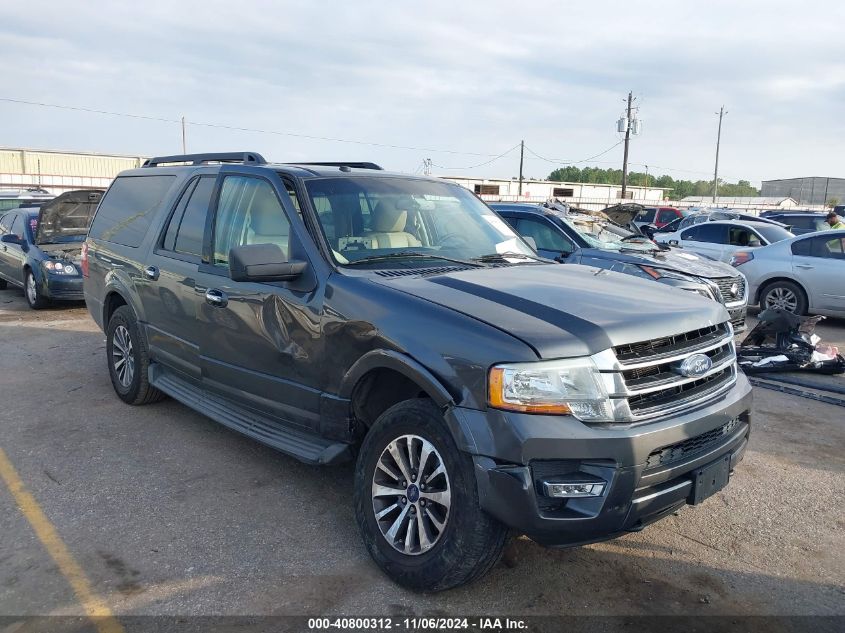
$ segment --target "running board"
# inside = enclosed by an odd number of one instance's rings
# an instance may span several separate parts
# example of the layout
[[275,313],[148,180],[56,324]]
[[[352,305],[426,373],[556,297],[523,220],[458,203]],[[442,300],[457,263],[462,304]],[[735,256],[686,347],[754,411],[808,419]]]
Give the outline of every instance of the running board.
[[285,426],[269,417],[241,406],[228,400],[199,389],[188,381],[156,364],[151,364],[149,370],[150,384],[185,405],[223,425],[293,457],[305,463],[319,465],[337,463],[351,459],[350,445],[344,443],[331,441],[310,433]]

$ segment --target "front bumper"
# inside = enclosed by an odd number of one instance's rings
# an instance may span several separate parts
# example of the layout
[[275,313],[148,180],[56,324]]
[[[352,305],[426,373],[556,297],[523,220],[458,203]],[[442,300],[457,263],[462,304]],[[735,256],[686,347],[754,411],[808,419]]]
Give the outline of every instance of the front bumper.
[[[540,416],[491,410],[485,412],[462,409],[452,410],[475,445],[473,458],[481,507],[501,521],[545,546],[571,546],[609,539],[629,531],[635,531],[693,501],[693,472],[729,455],[731,470],[743,457],[750,431],[751,387],[742,374],[733,388],[717,401],[681,416],[635,425],[586,425],[571,417]],[[600,497],[556,499],[544,495],[543,481],[561,481],[578,475],[605,481],[607,485]]]
[[67,276],[53,275],[45,274],[42,283],[42,294],[54,300],[59,300],[80,301],[84,300],[83,283],[83,276]]

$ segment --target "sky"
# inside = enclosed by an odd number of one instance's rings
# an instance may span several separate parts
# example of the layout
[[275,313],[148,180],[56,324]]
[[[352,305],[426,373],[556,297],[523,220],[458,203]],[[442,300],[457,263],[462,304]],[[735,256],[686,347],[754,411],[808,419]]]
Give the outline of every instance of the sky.
[[[729,181],[814,176],[845,177],[845,3],[758,1],[544,1],[424,2],[356,0],[352,2],[216,1],[79,2],[30,0],[0,3],[0,146],[87,151],[148,156],[181,153],[181,117],[185,116],[188,152],[250,150],[281,162],[304,160],[370,160],[396,171],[418,172],[429,157],[435,174],[509,178],[518,175],[520,140],[526,141],[524,176],[542,179],[562,164],[621,168],[622,148],[616,128],[628,90],[634,93],[643,132],[631,141],[631,170],[696,180],[712,178],[719,107],[725,105],[719,176]],[[19,100],[147,117],[139,118],[24,104]]]

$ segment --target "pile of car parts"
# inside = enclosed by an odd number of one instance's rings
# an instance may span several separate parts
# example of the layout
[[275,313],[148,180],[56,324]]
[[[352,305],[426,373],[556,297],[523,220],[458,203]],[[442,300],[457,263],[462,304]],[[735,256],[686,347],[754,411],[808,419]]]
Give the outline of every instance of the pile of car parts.
[[845,360],[836,347],[822,342],[814,332],[816,324],[824,318],[823,316],[801,317],[779,308],[772,308],[762,311],[758,316],[759,322],[747,336],[737,351],[739,366],[749,375],[764,373],[806,371],[824,374],[838,374],[845,373]]

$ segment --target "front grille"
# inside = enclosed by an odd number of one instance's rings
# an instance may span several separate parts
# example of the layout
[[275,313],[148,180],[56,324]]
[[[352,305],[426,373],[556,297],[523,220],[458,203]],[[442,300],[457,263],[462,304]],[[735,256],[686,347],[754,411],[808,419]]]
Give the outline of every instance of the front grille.
[[[745,294],[745,287],[746,283],[744,277],[740,275],[741,276],[733,277],[718,278],[713,280],[719,288],[723,303],[733,303],[744,300]],[[730,291],[734,284],[738,287],[735,294]]]
[[688,439],[654,451],[649,455],[646,465],[646,469],[669,466],[692,458],[699,454],[703,454],[716,447],[721,443],[743,424],[741,417],[736,417],[720,427]]
[[687,351],[691,348],[703,347],[719,340],[729,331],[726,324],[721,324],[706,327],[680,334],[614,347],[615,356],[622,364],[631,363],[636,363]]
[[635,395],[628,398],[629,407],[635,416],[659,413],[664,406],[675,404],[682,398],[684,402],[691,399],[697,400],[718,390],[734,377],[732,368],[727,368],[697,380],[640,395]]
[[[600,370],[609,393],[614,402],[615,420],[636,422],[664,417],[678,411],[685,411],[707,404],[724,393],[736,381],[737,375],[735,346],[730,325],[723,323],[679,334],[613,347],[613,356],[603,361]],[[711,367],[700,376],[684,375],[681,368],[686,359],[696,354],[706,355],[711,361]]]

